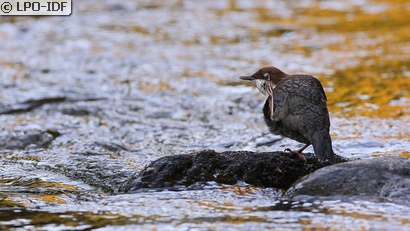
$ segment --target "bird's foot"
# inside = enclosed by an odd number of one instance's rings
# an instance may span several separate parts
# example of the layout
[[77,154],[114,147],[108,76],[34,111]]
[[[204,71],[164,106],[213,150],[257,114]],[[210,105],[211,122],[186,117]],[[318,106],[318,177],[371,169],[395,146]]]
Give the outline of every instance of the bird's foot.
[[290,153],[288,154],[297,155],[297,157],[306,163],[307,162],[303,155],[302,156],[301,151],[297,150],[296,151],[289,148],[287,148],[283,151],[288,152]]

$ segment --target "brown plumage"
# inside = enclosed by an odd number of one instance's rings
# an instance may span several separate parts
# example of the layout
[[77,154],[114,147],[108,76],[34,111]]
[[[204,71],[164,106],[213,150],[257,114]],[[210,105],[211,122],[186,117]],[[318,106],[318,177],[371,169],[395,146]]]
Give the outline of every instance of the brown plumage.
[[330,122],[328,110],[326,104],[327,99],[321,83],[314,76],[300,74],[298,75],[289,75],[274,67],[265,67],[260,69],[251,76],[240,76],[241,79],[255,82],[260,92],[267,96],[265,104],[263,108],[264,120],[271,133],[284,136],[305,144],[305,146],[298,150],[285,149],[291,153],[296,154],[303,160],[302,151],[312,144],[316,156],[321,160],[328,160],[334,163],[334,151],[333,153],[331,138],[329,134]]

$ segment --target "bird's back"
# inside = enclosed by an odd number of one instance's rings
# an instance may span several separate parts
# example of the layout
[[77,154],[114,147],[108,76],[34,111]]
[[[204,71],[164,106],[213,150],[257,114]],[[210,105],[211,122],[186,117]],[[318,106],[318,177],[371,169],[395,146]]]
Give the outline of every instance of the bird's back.
[[329,115],[326,104],[326,96],[320,81],[311,76],[305,75],[294,75],[276,87],[274,91],[274,100],[275,110],[278,110],[277,114],[279,120],[282,120],[285,126],[298,130],[305,135],[308,135],[306,130],[325,129],[329,130],[330,124]]

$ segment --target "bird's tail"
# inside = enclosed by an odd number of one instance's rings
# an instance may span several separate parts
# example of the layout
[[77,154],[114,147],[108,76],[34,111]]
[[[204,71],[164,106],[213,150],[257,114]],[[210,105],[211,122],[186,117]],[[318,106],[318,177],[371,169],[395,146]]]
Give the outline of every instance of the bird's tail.
[[318,131],[315,131],[312,137],[312,143],[314,151],[317,157],[322,161],[327,159],[329,161],[333,163],[335,162],[335,155],[333,151],[331,138],[328,131],[326,130],[322,130]]

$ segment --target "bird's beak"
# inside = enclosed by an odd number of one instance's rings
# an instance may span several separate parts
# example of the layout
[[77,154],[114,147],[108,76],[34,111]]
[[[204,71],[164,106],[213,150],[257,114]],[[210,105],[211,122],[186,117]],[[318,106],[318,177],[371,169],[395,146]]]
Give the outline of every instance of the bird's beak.
[[256,80],[251,76],[240,76],[239,78],[243,80],[250,80],[248,81]]

